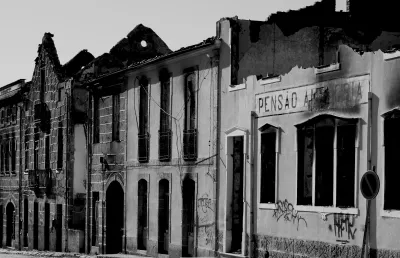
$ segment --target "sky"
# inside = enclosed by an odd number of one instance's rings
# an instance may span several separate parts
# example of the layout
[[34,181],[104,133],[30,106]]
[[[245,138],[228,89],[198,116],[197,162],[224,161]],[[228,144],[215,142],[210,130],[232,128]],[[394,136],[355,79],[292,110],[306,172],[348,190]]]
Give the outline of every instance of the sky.
[[279,11],[295,10],[315,3],[316,0],[250,0],[246,1],[232,0],[202,0],[198,1],[188,0],[108,0],[70,0],[66,1],[54,0],[14,0],[12,1],[0,1],[0,87],[20,79],[31,80],[38,47],[45,32],[53,33],[53,37],[61,65],[65,64],[81,50],[86,49],[96,57],[109,51],[116,43],[127,35],[136,25],[141,24],[150,28],[173,50],[200,42],[216,34],[216,23],[220,18],[237,16],[241,19],[266,20],[270,14]]

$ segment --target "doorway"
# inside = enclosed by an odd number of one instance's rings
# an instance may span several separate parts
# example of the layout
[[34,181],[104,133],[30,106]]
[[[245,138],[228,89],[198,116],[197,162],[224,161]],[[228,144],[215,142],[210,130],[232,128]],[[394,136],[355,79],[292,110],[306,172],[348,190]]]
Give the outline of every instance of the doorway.
[[122,252],[123,223],[124,201],[124,194],[123,190],[121,186],[117,181],[113,181],[109,186],[106,193],[106,251],[109,254]]
[[159,202],[158,225],[158,254],[168,254],[169,244],[169,182],[166,178],[159,181]]
[[50,231],[49,233],[50,221],[50,205],[49,203],[45,203],[45,210],[44,227],[44,250],[49,250],[49,237]]
[[4,246],[3,245],[3,205],[0,205],[0,247]]
[[62,209],[62,204],[57,204],[56,207],[56,250],[57,252],[61,252],[62,246]]
[[147,185],[147,181],[144,179],[140,179],[138,185],[138,239],[137,248],[140,250],[146,250],[147,248],[147,229],[148,231],[147,222],[147,211],[148,207],[147,202],[148,198],[147,191],[148,193]]
[[98,240],[98,214],[99,196],[99,192],[93,192],[92,195],[92,246],[97,246]]
[[28,226],[29,228],[28,219],[28,215],[29,203],[27,198],[25,198],[24,201],[24,231],[23,239],[24,243],[24,247],[28,247]]
[[39,211],[38,202],[35,201],[34,204],[34,213],[33,230],[33,249],[38,249],[38,223]]
[[6,246],[12,246],[12,241],[14,238],[14,232],[15,214],[15,210],[14,205],[10,202],[9,202],[6,208],[6,215],[7,219],[6,230]]
[[195,211],[195,183],[192,179],[186,178],[183,183],[183,196],[182,219],[182,250],[183,256],[188,257],[194,257],[194,233]]

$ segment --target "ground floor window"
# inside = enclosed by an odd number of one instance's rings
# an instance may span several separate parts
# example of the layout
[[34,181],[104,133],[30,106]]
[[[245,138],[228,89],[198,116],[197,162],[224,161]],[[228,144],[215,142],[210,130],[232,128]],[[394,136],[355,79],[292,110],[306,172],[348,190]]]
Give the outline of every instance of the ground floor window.
[[297,205],[325,206],[342,207],[355,207],[355,170],[357,131],[357,124],[358,119],[348,119],[340,118],[328,115],[321,115],[302,124],[297,126],[298,162],[297,189]]

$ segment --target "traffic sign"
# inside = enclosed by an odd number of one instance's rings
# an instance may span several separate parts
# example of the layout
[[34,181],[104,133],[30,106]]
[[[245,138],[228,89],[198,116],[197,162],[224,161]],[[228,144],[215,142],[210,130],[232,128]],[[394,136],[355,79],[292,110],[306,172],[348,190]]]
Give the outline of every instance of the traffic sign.
[[377,195],[379,191],[380,187],[380,181],[378,176],[374,171],[368,170],[362,177],[360,184],[360,188],[363,195],[367,200],[371,200],[374,199]]

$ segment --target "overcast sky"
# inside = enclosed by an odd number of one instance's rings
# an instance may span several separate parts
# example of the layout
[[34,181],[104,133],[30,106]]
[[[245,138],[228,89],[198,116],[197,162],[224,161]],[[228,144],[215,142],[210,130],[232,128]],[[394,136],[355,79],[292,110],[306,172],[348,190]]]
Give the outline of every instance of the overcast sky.
[[232,17],[236,15],[241,19],[264,20],[272,13],[279,11],[295,10],[305,6],[314,4],[316,0],[201,0],[197,1],[193,0],[108,0],[70,0],[66,1],[52,0],[14,0],[0,2],[0,87],[19,79],[31,80],[38,47],[45,32],[50,32],[54,34],[53,38],[61,64],[65,63],[81,50],[86,49],[96,57],[110,50],[119,40],[123,38],[137,25],[141,23],[145,26],[152,28],[173,51],[188,45],[195,44],[207,38],[215,35],[216,22],[223,17]]

